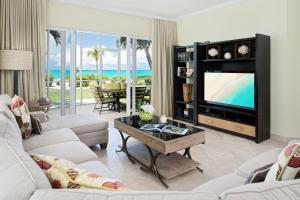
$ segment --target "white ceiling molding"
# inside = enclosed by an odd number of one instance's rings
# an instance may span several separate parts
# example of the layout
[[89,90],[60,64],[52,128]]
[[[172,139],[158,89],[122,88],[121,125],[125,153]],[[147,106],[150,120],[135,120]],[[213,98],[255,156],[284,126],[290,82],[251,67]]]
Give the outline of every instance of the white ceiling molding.
[[176,18],[170,18],[158,15],[154,15],[143,13],[132,11],[127,11],[125,10],[112,7],[104,6],[99,6],[92,4],[84,2],[82,2],[79,0],[78,1],[76,0],[70,3],[68,0],[49,0],[52,2],[62,3],[74,5],[81,6],[89,8],[101,10],[111,12],[123,14],[129,15],[142,17],[149,18],[159,19],[171,21],[176,21]]
[[188,15],[185,15],[178,17],[175,19],[176,21],[189,18],[195,16],[199,15],[200,14],[214,10],[220,8],[228,6],[242,1],[244,0],[232,0],[230,1],[216,5],[202,10],[187,14]]
[[[175,21],[187,18],[206,12],[242,1],[243,0],[184,0],[186,1],[178,0],[170,0],[172,5],[171,6],[168,0],[150,0],[152,1],[146,0],[144,2],[141,0],[129,0],[125,1],[115,0],[56,0],[49,0],[52,2],[62,3],[80,6],[111,12],[123,14],[143,17],[148,18],[154,18],[166,20],[171,21]],[[167,4],[168,9],[164,8]]]

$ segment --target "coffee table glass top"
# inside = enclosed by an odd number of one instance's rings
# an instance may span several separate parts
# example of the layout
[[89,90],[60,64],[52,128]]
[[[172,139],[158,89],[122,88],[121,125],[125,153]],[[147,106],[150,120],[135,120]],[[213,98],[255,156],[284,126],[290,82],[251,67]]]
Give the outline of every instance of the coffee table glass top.
[[166,124],[168,124],[176,126],[180,128],[188,128],[189,130],[187,134],[185,135],[178,135],[167,133],[163,133],[151,131],[141,130],[140,128],[145,125],[148,124],[160,124],[160,117],[156,116],[154,116],[151,122],[145,122],[141,121],[139,116],[137,115],[133,115],[135,116],[131,116],[123,117],[115,119],[116,120],[127,125],[132,127],[138,129],[143,132],[151,135],[155,137],[165,141],[169,141],[177,138],[184,137],[187,135],[203,132],[204,130],[188,125],[187,124],[168,119]]

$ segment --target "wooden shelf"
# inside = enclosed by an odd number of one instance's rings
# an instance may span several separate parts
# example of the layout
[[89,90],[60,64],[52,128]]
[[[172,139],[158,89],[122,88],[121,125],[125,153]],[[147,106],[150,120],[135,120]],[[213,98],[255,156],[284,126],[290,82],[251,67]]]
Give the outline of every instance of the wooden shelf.
[[194,101],[186,102],[185,102],[181,100],[176,100],[176,103],[183,104],[187,104],[185,105],[190,104],[194,103],[192,102]]
[[238,58],[236,59],[208,59],[201,61],[204,62],[231,62],[246,61],[254,61],[257,59],[255,58]]
[[229,112],[243,115],[253,117],[257,116],[256,115],[255,110],[249,110],[251,111],[247,110],[243,111],[244,110],[240,110],[229,108],[219,106],[205,105],[201,104],[201,105],[198,106],[200,107],[213,109],[217,109],[217,110]]
[[177,116],[172,117],[175,119],[176,119],[190,123],[193,123],[193,120],[192,119],[188,119],[183,117]]
[[177,76],[177,78],[188,79],[192,79],[194,77],[192,76],[189,77],[185,76]]

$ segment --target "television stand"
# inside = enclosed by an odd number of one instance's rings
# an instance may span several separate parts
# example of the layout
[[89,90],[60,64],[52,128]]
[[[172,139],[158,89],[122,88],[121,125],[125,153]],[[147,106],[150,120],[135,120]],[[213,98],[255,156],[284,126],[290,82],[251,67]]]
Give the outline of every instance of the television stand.
[[[197,87],[195,87],[197,98],[196,102],[198,118],[198,125],[204,126],[253,140],[258,143],[266,140],[270,138],[270,37],[257,33],[255,37],[209,43],[199,44],[194,48],[194,58],[196,58],[197,79]],[[254,97],[252,107],[243,107],[238,104],[221,104],[224,102],[211,99],[206,99],[205,95],[208,89],[206,81],[206,75],[210,73],[229,73],[254,74]],[[246,54],[241,55],[239,48],[247,46],[248,50]],[[212,57],[208,52],[212,49],[218,52],[217,56]],[[228,59],[224,58],[225,53],[229,53],[233,56]],[[223,92],[227,85],[223,84]]]

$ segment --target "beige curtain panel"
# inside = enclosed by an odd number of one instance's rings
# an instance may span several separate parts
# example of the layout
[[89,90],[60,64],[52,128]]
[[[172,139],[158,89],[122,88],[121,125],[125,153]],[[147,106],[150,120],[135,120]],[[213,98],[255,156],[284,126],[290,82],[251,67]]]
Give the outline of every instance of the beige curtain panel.
[[[0,50],[24,50],[33,52],[33,63],[32,70],[24,71],[19,71],[19,95],[25,99],[25,101],[31,105],[39,98],[43,96],[44,85],[45,41],[46,19],[46,10],[47,0],[0,0]],[[13,71],[2,71],[0,73],[0,94],[5,93],[13,96]]]
[[157,115],[164,115],[171,116],[172,114],[173,99],[172,94],[172,68],[173,62],[172,63],[173,54],[173,46],[177,44],[177,27],[176,22],[171,22],[157,19],[153,19],[153,32],[152,37],[153,47],[153,63],[152,76],[151,99],[151,103],[154,107]]

